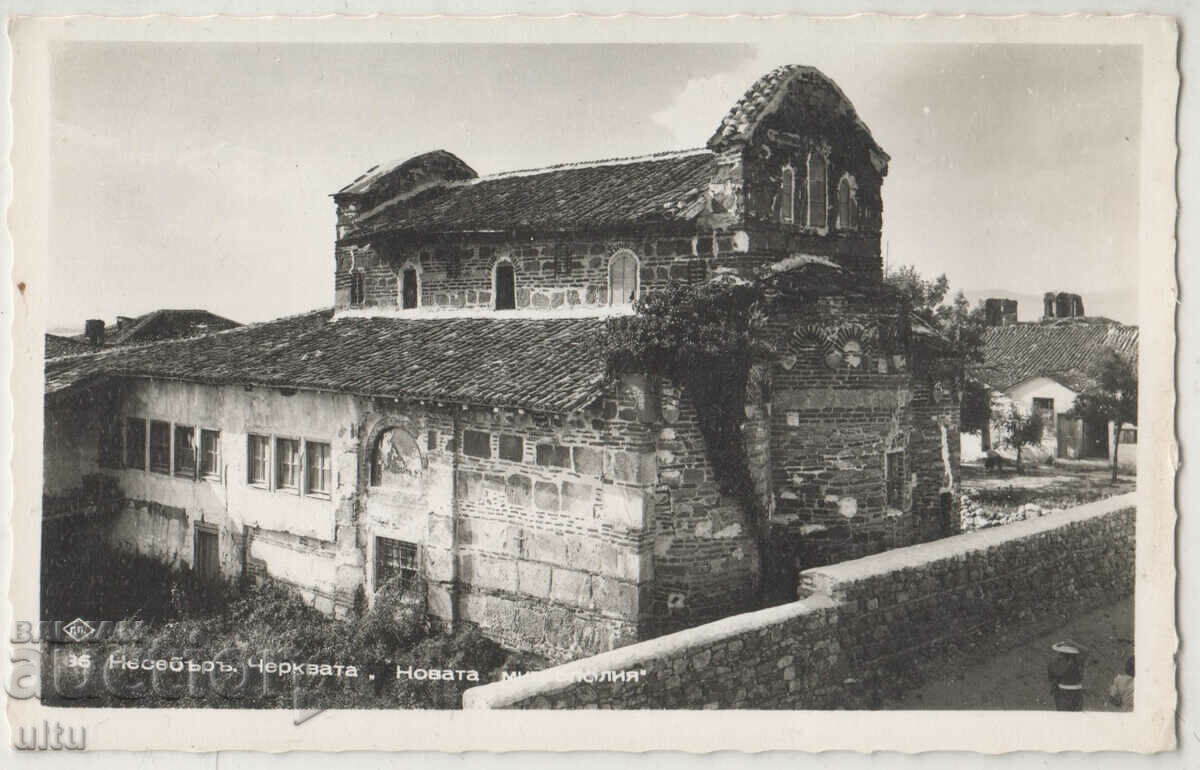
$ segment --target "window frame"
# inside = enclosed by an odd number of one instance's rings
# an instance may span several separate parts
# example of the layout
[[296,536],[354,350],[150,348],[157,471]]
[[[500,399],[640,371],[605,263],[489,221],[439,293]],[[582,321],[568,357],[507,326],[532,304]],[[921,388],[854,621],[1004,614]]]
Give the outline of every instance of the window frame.
[[[422,279],[420,267],[410,261],[405,263],[400,269],[398,279],[398,298],[397,307],[401,310],[419,310],[422,306]],[[410,307],[405,305],[404,286],[406,275],[411,271],[413,275],[415,295],[414,300],[414,304]]]
[[[161,420],[150,418],[148,428],[148,468],[150,472],[168,476],[173,475],[173,452],[174,448],[173,423],[168,420]],[[154,436],[154,429],[156,425],[166,426],[166,468],[155,467],[154,456],[155,447]]]
[[[501,433],[497,435],[497,459],[508,462],[523,462],[524,458],[526,442],[524,436],[513,433]],[[518,451],[515,460],[512,456],[505,457],[504,445],[507,438],[510,442],[515,439],[517,443]]]
[[358,267],[350,269],[350,294],[349,301],[351,307],[362,307],[365,303],[365,270]]
[[[194,480],[198,477],[198,454],[196,442],[197,434],[197,426],[181,423],[172,423],[171,432],[171,440],[172,476]],[[191,434],[193,444],[191,448],[192,454],[190,471],[181,471],[179,460],[179,433],[181,429],[187,429]]]
[[[641,286],[640,281],[640,257],[630,248],[621,248],[614,252],[609,258],[607,267],[608,300],[607,305],[611,308],[632,308],[634,304],[640,297]],[[632,260],[633,266],[632,272],[634,287],[631,300],[619,302],[614,302],[614,267],[619,257],[622,261],[627,258]]]
[[[247,463],[246,482],[248,486],[269,491],[273,489],[273,474],[274,462],[273,458],[274,436],[268,433],[257,433],[247,432],[246,450],[247,454]],[[261,439],[265,441],[266,449],[264,480],[256,481],[253,476],[256,455],[253,453],[254,439]]]
[[[149,430],[148,419],[143,417],[124,417],[122,425],[123,451],[122,466],[126,469],[133,470],[148,471],[149,465]],[[129,428],[131,423],[140,423],[141,437],[140,465],[130,465],[128,461],[130,456],[131,443],[129,435]]]
[[[202,426],[197,426],[199,438],[197,469],[197,478],[212,481],[220,481],[223,475],[222,458],[221,433],[219,429],[206,428]],[[205,459],[209,454],[205,451],[204,439],[206,434],[214,435],[215,457],[214,469],[210,472],[204,471]]]
[[[272,438],[272,479],[274,491],[300,496],[304,482],[303,439],[297,436],[281,434],[274,434]],[[296,443],[296,476],[294,485],[284,485],[281,481],[281,472],[280,442],[292,442]]]
[[[410,587],[418,583],[421,578],[421,564],[422,556],[420,544],[388,537],[375,535],[373,569],[374,586],[377,591],[394,576],[399,575],[401,579],[398,584],[406,588]],[[386,550],[390,551],[393,547],[400,556],[395,572],[385,578],[381,574],[380,566],[383,562],[382,556]],[[412,567],[403,566],[405,552],[410,554]],[[411,573],[406,577],[405,572]],[[387,549],[383,547],[386,542]]]
[[[859,231],[860,214],[857,199],[857,184],[853,175],[847,172],[843,174],[839,180],[837,188],[837,229],[844,231]],[[842,210],[842,193],[843,185],[847,192],[846,210],[847,214],[846,221],[843,221]]]
[[[334,472],[333,461],[332,442],[305,438],[301,440],[302,494],[307,497],[326,499],[331,497],[333,489],[333,476]],[[311,456],[308,448],[312,445],[326,447],[328,464],[325,490],[314,489],[310,488],[311,476]]]
[[[492,307],[493,311],[517,310],[516,285],[516,274],[515,263],[509,258],[503,257],[495,261],[492,267]],[[499,307],[499,276],[501,267],[507,267],[511,271],[512,279],[512,307]]]

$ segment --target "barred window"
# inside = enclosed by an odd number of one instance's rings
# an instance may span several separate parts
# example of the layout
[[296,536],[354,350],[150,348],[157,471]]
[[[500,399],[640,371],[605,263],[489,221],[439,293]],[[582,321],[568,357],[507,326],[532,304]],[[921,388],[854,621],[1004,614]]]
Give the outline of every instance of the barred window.
[[355,306],[362,305],[365,300],[365,276],[362,270],[357,269],[351,272],[350,281],[350,305]]
[[418,561],[418,548],[416,544],[382,537],[376,537],[375,582],[377,589],[395,580],[404,585],[411,585],[419,576]]

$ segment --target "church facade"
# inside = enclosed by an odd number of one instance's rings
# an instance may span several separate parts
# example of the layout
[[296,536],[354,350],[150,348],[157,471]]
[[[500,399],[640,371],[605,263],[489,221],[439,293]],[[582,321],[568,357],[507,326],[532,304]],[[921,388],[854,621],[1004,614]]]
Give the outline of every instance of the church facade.
[[[184,340],[52,358],[46,361],[45,516],[86,518],[106,539],[216,577],[265,574],[292,584],[323,610],[346,613],[391,580],[420,585],[430,614],[447,624],[473,623],[507,646],[565,660],[795,596],[797,570],[953,533],[958,529],[958,395],[944,365],[948,347],[881,282],[882,186],[889,160],[838,86],[812,67],[790,66],[767,73],[732,108],[703,149],[483,176],[445,150],[374,168],[334,194],[333,308]],[[758,365],[742,428],[764,522],[718,489],[687,391],[638,374],[609,377],[597,342],[608,318],[635,312],[636,300],[671,283],[768,279],[773,289],[765,333],[776,355]]]

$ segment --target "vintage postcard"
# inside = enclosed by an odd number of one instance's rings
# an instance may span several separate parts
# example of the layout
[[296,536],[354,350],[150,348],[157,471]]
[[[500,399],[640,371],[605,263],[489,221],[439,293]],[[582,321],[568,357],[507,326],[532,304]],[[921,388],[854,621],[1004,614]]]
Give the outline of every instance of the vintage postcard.
[[874,17],[19,18],[8,27],[13,46],[13,552],[6,682],[11,743],[18,749],[860,750],[1169,750],[1175,743],[1174,399],[1176,23],[1164,17],[898,18]]

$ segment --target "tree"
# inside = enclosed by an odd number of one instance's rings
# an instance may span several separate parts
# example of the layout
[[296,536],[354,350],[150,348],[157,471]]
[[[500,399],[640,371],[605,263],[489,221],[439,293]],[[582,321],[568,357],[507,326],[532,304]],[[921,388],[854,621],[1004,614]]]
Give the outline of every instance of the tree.
[[1112,348],[1106,348],[1090,368],[1089,372],[1094,384],[1078,395],[1068,415],[1089,421],[1103,422],[1112,426],[1112,460],[1111,479],[1114,484],[1117,480],[1119,439],[1123,426],[1136,424],[1138,403],[1138,381],[1136,356],[1123,355]]
[[993,422],[999,429],[998,443],[1016,451],[1016,469],[1018,473],[1023,472],[1022,463],[1022,448],[1027,445],[1035,445],[1041,443],[1044,431],[1043,421],[1039,413],[1035,411],[1027,413],[1020,406],[1013,402],[1008,402],[1007,405],[997,405],[993,413]]
[[939,330],[952,346],[951,357],[963,364],[983,362],[983,335],[986,329],[984,310],[980,304],[972,308],[962,291],[957,292],[949,303],[945,302],[951,291],[948,279],[944,273],[933,280],[923,279],[913,266],[906,265],[887,271],[884,276],[884,281],[901,295],[915,315]]

